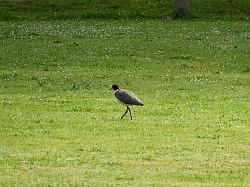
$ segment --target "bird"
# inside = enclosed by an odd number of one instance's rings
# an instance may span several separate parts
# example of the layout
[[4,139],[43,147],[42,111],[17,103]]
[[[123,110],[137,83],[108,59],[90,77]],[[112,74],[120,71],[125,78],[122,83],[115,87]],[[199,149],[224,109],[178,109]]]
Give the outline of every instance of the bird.
[[121,120],[123,119],[123,118],[127,113],[129,110],[131,120],[132,120],[132,116],[131,111],[129,107],[131,105],[138,105],[142,106],[144,105],[142,101],[140,101],[135,94],[127,90],[121,89],[120,89],[118,85],[112,85],[112,88],[115,92],[115,94],[114,94],[116,98],[119,102],[125,106],[126,106],[126,110],[124,114],[122,115]]

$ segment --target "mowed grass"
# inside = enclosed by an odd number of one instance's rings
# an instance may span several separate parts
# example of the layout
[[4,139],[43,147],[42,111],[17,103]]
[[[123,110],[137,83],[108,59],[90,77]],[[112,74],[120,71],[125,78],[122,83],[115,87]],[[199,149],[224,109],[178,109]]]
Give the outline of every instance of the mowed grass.
[[[214,22],[170,21],[104,21],[89,20],[83,21],[0,22],[0,29],[0,141],[0,184],[4,186],[9,185],[88,185],[92,186],[115,185],[178,185],[182,186],[219,185],[247,186],[249,170],[249,119],[250,114],[249,95],[250,86],[249,73],[250,69],[249,56],[249,35],[250,27],[248,22],[230,22],[218,21]],[[117,84],[136,93],[146,106],[140,107],[132,107],[133,121],[127,116],[120,120],[125,108],[116,102],[111,89],[112,84]]]
[[[98,19],[106,20],[115,19],[164,19],[162,20],[171,19],[175,19],[179,17],[175,13],[175,4],[173,0],[0,0],[0,20],[8,21],[27,20],[67,20]],[[188,19],[216,20],[249,20],[250,10],[250,0],[192,0],[190,3],[190,8],[187,15],[182,18]]]

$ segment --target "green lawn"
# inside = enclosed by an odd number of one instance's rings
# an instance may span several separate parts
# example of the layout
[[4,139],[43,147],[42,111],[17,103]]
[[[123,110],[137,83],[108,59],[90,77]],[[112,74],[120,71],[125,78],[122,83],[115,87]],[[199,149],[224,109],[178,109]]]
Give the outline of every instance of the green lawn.
[[[166,20],[175,18],[174,14],[175,8],[174,0],[0,0],[0,20],[42,20],[68,20],[97,19],[108,20],[113,19],[159,19]],[[250,0],[190,0],[190,6],[189,11],[185,18],[196,20],[194,19],[213,20],[249,20],[250,10]]]
[[[0,185],[6,186],[48,185],[52,186],[73,185],[106,186],[126,185],[164,185],[197,186],[204,185],[247,186],[248,182],[250,145],[249,147],[250,85],[249,37],[250,23],[245,21],[185,21],[135,20],[131,21],[119,20],[89,20],[75,21],[66,20],[62,21],[42,21],[0,22],[0,173]],[[122,120],[119,119],[126,109],[117,103],[111,89],[112,83],[135,92],[145,105],[141,107],[132,107],[133,121],[127,116]]]

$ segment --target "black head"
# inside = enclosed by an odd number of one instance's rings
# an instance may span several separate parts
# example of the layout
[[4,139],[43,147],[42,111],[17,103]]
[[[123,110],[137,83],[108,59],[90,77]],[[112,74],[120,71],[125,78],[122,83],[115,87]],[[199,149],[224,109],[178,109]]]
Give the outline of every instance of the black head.
[[115,90],[119,90],[119,89],[118,85],[112,85],[112,89]]

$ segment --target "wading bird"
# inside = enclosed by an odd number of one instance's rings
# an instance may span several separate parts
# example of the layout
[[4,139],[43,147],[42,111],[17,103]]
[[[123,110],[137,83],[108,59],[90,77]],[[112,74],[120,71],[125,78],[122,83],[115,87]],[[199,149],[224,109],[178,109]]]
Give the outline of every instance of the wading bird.
[[115,90],[115,96],[118,101],[122,104],[126,106],[126,110],[124,114],[122,115],[121,119],[123,119],[123,118],[127,113],[129,110],[131,120],[132,120],[132,116],[131,111],[129,107],[129,105],[138,105],[143,106],[143,103],[131,92],[127,90],[121,89],[116,85],[114,85],[113,84],[112,89]]

